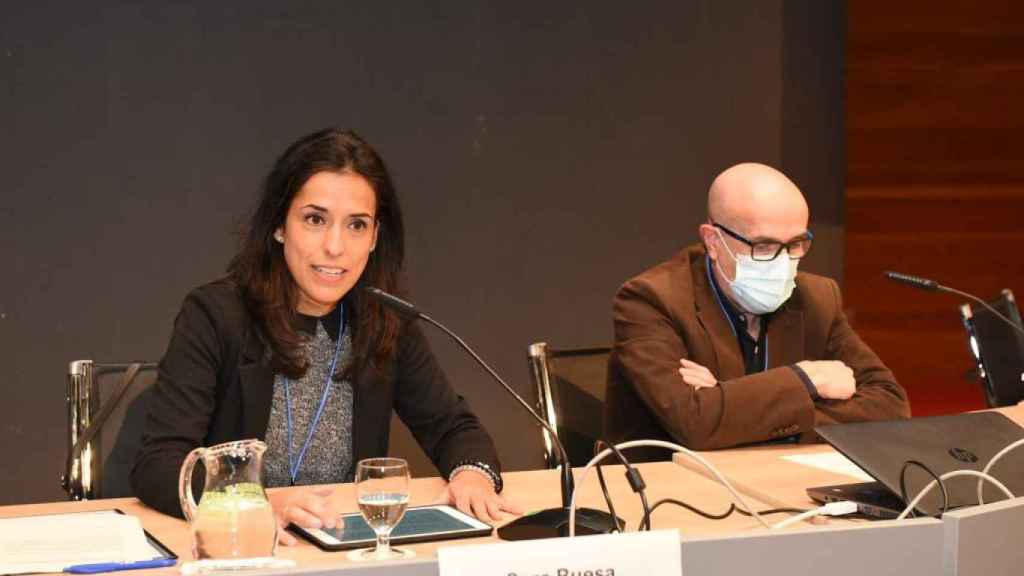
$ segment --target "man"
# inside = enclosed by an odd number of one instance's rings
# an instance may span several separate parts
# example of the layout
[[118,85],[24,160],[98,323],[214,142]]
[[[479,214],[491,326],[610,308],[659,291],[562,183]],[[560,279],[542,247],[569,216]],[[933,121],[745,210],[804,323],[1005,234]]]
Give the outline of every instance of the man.
[[[802,442],[820,441],[812,429],[817,425],[841,422],[905,418],[911,415],[906,395],[891,373],[846,322],[838,286],[832,279],[797,271],[798,262],[812,246],[807,204],[797,186],[779,171],[764,165],[749,163],[732,166],[715,179],[708,194],[708,222],[699,227],[701,242],[623,284],[614,301],[615,345],[610,359],[605,419],[606,436],[615,442],[632,439],[664,439],[702,450],[790,438]],[[640,458],[663,456],[667,453],[649,451]]]

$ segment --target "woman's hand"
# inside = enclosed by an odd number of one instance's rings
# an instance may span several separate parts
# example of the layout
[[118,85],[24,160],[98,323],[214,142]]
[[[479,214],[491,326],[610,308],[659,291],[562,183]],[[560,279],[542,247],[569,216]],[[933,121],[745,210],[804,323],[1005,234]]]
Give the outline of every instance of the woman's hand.
[[463,470],[454,476],[438,500],[454,506],[463,512],[472,515],[485,522],[499,522],[503,517],[503,512],[519,515],[523,513],[521,509],[501,496],[495,493],[491,480],[485,473],[472,470]]
[[331,504],[329,498],[334,489],[333,487],[311,487],[300,489],[278,490],[268,496],[279,527],[279,543],[288,546],[296,545],[297,539],[284,529],[290,522],[305,528],[335,528],[340,514]]

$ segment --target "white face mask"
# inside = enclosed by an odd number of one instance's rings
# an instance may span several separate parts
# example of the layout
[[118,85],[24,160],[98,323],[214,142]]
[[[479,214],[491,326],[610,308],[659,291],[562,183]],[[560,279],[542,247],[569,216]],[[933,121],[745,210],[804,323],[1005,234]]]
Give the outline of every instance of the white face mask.
[[716,259],[720,272],[729,284],[738,304],[750,314],[761,315],[773,312],[789,299],[795,287],[795,278],[799,261],[791,259],[787,255],[781,254],[772,261],[755,261],[748,255],[735,255],[729,248],[720,231],[716,230],[724,246],[736,263],[735,279],[730,282]]

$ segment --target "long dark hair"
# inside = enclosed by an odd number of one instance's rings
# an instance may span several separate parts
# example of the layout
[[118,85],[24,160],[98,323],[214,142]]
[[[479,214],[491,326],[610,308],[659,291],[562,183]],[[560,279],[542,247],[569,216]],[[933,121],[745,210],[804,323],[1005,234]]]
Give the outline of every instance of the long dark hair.
[[329,128],[305,136],[288,147],[277,160],[264,182],[261,200],[244,233],[240,249],[229,265],[228,275],[236,284],[270,354],[271,364],[276,371],[293,378],[301,377],[309,366],[302,347],[303,339],[294,328],[297,288],[285,261],[281,244],[273,239],[274,232],[283,225],[294,197],[311,177],[320,172],[353,173],[365,178],[375,192],[378,233],[375,251],[371,252],[365,269],[355,285],[344,297],[348,322],[353,331],[352,358],[344,372],[347,377],[356,374],[366,365],[382,368],[394,354],[401,321],[395,313],[364,294],[363,287],[374,286],[389,292],[397,292],[404,255],[404,231],[400,207],[391,178],[382,159],[370,145],[352,131]]

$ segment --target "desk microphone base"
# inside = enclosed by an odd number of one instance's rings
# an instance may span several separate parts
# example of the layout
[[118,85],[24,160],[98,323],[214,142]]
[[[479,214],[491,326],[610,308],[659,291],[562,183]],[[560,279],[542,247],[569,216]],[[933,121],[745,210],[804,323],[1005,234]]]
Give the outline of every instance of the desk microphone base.
[[[501,539],[514,541],[544,538],[564,537],[569,535],[569,508],[552,508],[525,515],[505,525],[498,529],[498,535]],[[609,513],[599,510],[588,508],[576,508],[575,535],[601,534],[610,533],[616,529],[616,519],[621,527],[625,522],[619,518],[614,519]]]

